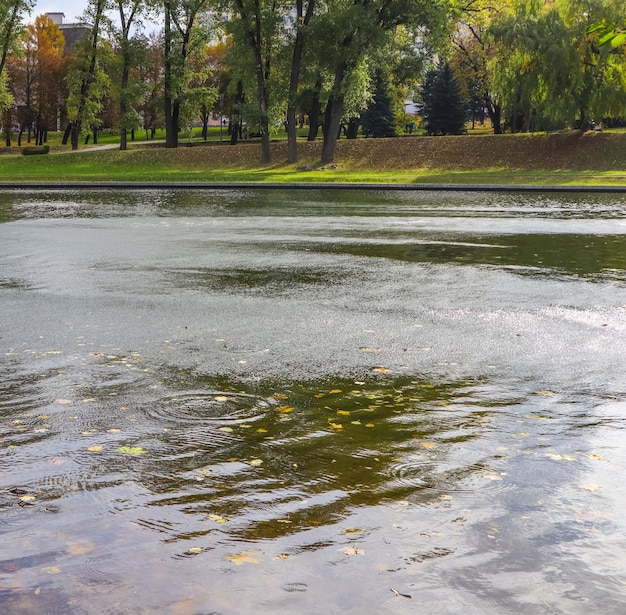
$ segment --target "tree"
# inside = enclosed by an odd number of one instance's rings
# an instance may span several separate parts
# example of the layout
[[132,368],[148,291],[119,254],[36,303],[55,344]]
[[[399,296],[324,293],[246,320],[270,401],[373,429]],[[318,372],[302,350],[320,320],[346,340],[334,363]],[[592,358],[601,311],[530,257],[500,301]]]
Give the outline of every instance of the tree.
[[320,64],[331,74],[331,83],[323,120],[324,140],[322,152],[322,163],[333,162],[340,126],[345,112],[349,87],[358,73],[363,72],[365,60],[390,42],[397,29],[401,27],[414,34],[415,47],[425,46],[428,40],[443,37],[449,5],[444,1],[424,3],[419,0],[336,0],[332,5],[328,3],[326,12],[316,20],[317,32],[323,49]]
[[376,75],[373,99],[362,117],[362,131],[365,136],[380,137],[397,137],[395,125],[395,110],[393,106],[393,102],[389,92],[389,82],[387,77],[382,70],[379,69]]
[[449,59],[459,83],[465,91],[468,99],[472,100],[474,105],[485,109],[490,120],[494,134],[502,134],[502,96],[494,86],[493,61],[506,53],[490,33],[489,28],[492,23],[509,15],[512,11],[511,0],[470,0],[462,9],[451,37],[452,53]]
[[4,118],[6,141],[7,146],[11,146],[11,131],[12,125],[10,111],[10,106],[12,102],[12,97],[9,90],[6,75],[4,71],[8,55],[13,49],[19,36],[22,24],[21,20],[23,13],[31,11],[34,5],[34,0],[4,0],[0,2],[0,113],[4,113]]
[[199,16],[207,7],[207,0],[164,0],[163,5],[165,10],[164,21],[164,104],[166,139],[166,148],[178,148],[178,135],[180,130],[181,110],[190,79],[189,70],[189,59],[194,47],[203,42],[204,38],[201,33],[196,27]]
[[105,82],[105,75],[98,70],[98,56],[100,36],[107,0],[91,0],[85,16],[92,21],[88,36],[79,42],[76,47],[76,60],[72,74],[72,85],[68,102],[68,114],[70,118],[71,144],[72,150],[78,149],[79,138],[86,120],[93,121],[99,110],[99,103],[103,93],[102,88]]
[[128,132],[139,126],[140,118],[135,106],[142,92],[142,88],[138,79],[131,83],[131,69],[138,64],[138,58],[140,53],[146,49],[138,37],[131,37],[131,31],[145,6],[144,0],[116,0],[120,27],[116,31],[116,37],[119,50],[120,69],[119,84],[119,116],[120,138],[120,150],[127,150]]
[[466,110],[466,104],[462,97],[461,90],[449,64],[445,62],[438,66],[436,70],[431,73],[425,83],[422,95],[424,106],[423,112],[428,133],[435,135],[460,134],[465,133]]
[[237,17],[228,22],[228,31],[232,35],[234,44],[246,53],[238,58],[239,70],[244,73],[251,72],[255,84],[258,116],[256,120],[261,138],[261,159],[265,164],[271,160],[270,143],[270,115],[272,108],[271,91],[274,65],[279,49],[283,48],[284,28],[287,18],[287,5],[285,1],[247,0],[232,0],[232,7]]

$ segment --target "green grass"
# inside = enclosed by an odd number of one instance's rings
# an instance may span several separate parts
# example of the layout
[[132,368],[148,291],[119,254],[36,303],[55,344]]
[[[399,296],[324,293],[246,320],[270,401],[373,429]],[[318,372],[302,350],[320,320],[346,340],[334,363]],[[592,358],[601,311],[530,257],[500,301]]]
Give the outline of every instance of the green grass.
[[[594,185],[626,185],[626,135],[606,137],[563,141],[564,147],[554,149],[559,143],[536,137],[501,136],[483,145],[485,137],[456,137],[446,141],[444,137],[414,137],[406,139],[341,141],[337,159],[338,168],[323,170],[317,162],[319,149],[303,147],[300,165],[285,164],[284,142],[275,144],[274,163],[265,166],[258,163],[259,144],[221,145],[186,147],[184,141],[176,151],[157,146],[141,147],[135,143],[126,153],[115,150],[67,153],[52,141],[52,154],[22,157],[16,147],[0,155],[0,182],[76,181],[83,182],[130,181],[153,182],[274,182],[394,184],[479,184]],[[485,148],[502,148],[488,161],[475,156]],[[552,168],[540,168],[546,156],[541,147],[552,156]],[[519,160],[528,161],[532,152],[538,153],[529,168],[520,168]],[[476,161],[474,168],[467,168],[471,153]],[[406,160],[413,150],[417,152],[415,160]],[[302,170],[303,165],[310,165],[314,170]]]

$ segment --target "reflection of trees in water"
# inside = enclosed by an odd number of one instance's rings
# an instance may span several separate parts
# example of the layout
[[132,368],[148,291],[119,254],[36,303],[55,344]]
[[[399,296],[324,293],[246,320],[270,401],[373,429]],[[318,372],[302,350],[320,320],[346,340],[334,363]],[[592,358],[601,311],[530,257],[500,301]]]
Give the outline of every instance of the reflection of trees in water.
[[451,453],[461,444],[476,437],[489,421],[484,404],[476,405],[466,399],[470,382],[435,384],[416,378],[386,378],[364,382],[345,380],[299,383],[286,383],[268,380],[252,384],[213,380],[193,381],[199,393],[168,397],[146,411],[168,428],[152,446],[159,451],[158,460],[144,465],[136,478],[152,492],[160,494],[160,504],[177,507],[188,513],[210,515],[219,522],[228,521],[223,529],[246,539],[269,538],[300,531],[305,528],[337,522],[355,508],[404,499],[418,502],[432,500],[459,486],[459,482],[482,467],[482,460]]

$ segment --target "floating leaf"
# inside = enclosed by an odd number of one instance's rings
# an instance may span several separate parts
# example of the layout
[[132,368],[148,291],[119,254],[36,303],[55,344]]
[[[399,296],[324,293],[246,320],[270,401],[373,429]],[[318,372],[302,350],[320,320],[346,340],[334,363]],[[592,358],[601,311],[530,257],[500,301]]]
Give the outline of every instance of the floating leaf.
[[598,484],[591,484],[585,483],[587,484],[581,484],[578,486],[582,489],[589,491],[596,492],[601,491],[603,490],[603,486]]
[[279,406],[281,407],[277,407],[276,410],[277,412],[285,414],[290,413],[294,411],[294,409],[293,407],[285,406]]
[[499,481],[503,480],[501,475],[495,472],[485,472],[483,475],[484,478],[490,480],[495,481]]
[[107,430],[107,433],[120,433],[121,431],[121,429],[117,428],[112,428]]
[[285,394],[279,393],[275,393],[270,396],[270,397],[274,399],[286,399],[289,397]]
[[370,428],[376,427],[374,423],[367,423],[366,422],[365,427]]
[[32,501],[36,499],[35,496],[31,495],[24,495],[19,498],[19,499],[24,502],[27,502]]
[[117,449],[117,453],[125,454],[133,456],[137,456],[143,454],[147,452],[146,450],[140,447],[132,447],[124,446]]
[[95,545],[91,542],[87,540],[80,540],[82,541],[68,543],[65,551],[71,555],[83,555],[92,551],[95,549]]
[[86,450],[93,452],[98,452],[103,450],[103,447],[99,445],[93,445],[95,446],[91,446]]
[[598,460],[598,461],[603,459],[604,458],[600,455],[594,454],[588,454],[587,456],[589,459]]
[[257,433],[267,433],[268,431],[267,429],[263,428],[259,428],[255,431],[257,431]]
[[337,414],[344,416],[348,416],[350,415],[350,411],[341,410],[337,410]]
[[372,369],[372,371],[384,374],[393,372],[393,370],[388,368],[382,367],[377,367]]
[[202,552],[204,550],[200,547],[191,547],[187,552],[191,554],[197,554]]
[[224,432],[230,433],[234,431],[233,428],[226,426],[222,426],[217,429]]
[[341,430],[343,429],[343,425],[341,424],[335,423],[331,421],[329,421],[329,426],[334,429],[337,430]]
[[424,441],[419,444],[424,448],[431,449],[438,447],[437,446],[437,444],[433,442],[425,441]]
[[342,550],[343,553],[349,556],[357,556],[357,555],[361,556],[365,555],[365,550],[360,548],[354,547],[347,547],[343,549]]
[[289,558],[289,555],[284,553],[282,553],[278,555],[273,559],[285,559]]
[[209,519],[217,523],[226,523],[227,519],[224,517],[220,515],[214,514],[209,514]]
[[356,425],[361,425],[362,423],[358,420],[354,420],[356,421],[351,421],[351,424]]
[[335,394],[342,393],[342,390],[340,389],[334,389],[329,391],[330,394]]
[[545,456],[551,459],[556,460],[561,460],[576,461],[576,457],[574,455],[568,454],[558,454],[546,453]]
[[258,467],[262,465],[263,464],[263,460],[261,459],[253,459],[249,461],[249,463],[251,466]]
[[239,554],[231,554],[226,557],[237,566],[249,563],[250,564],[256,564],[260,563],[261,559],[261,552],[257,551],[244,551]]

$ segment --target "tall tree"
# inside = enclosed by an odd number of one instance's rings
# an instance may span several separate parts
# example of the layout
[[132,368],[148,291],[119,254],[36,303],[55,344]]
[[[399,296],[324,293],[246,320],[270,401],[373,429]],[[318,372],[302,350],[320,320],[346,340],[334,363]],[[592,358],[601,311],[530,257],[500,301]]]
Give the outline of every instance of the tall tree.
[[306,9],[304,0],[296,0],[295,22],[294,26],[295,32],[295,39],[293,45],[293,51],[290,72],[287,113],[286,120],[288,139],[288,162],[293,163],[297,162],[297,120],[296,122],[298,99],[298,91],[303,54],[308,27],[315,11],[316,0],[307,0]]
[[233,0],[231,5],[237,17],[229,22],[228,27],[235,45],[239,45],[246,55],[240,58],[239,64],[247,62],[251,69],[256,88],[258,130],[261,136],[261,159],[265,164],[271,160],[270,143],[270,125],[271,101],[270,90],[276,56],[284,38],[284,28],[288,6],[284,0]]
[[1,0],[0,5],[0,111],[4,116],[6,142],[7,146],[11,146],[11,117],[9,108],[12,102],[12,97],[8,89],[6,76],[4,71],[7,58],[18,39],[22,26],[22,17],[24,13],[30,13],[34,5],[34,0]]
[[393,101],[389,91],[389,81],[385,73],[379,69],[376,74],[374,95],[370,104],[365,112],[362,116],[362,130],[364,135],[376,138],[383,137],[393,137],[397,136],[395,125],[395,111],[393,107]]
[[425,3],[420,0],[338,0],[328,4],[326,13],[316,21],[318,28],[317,33],[324,41],[324,62],[331,74],[331,85],[323,121],[324,139],[322,154],[322,163],[333,162],[340,127],[346,107],[346,97],[350,83],[362,68],[364,58],[387,44],[397,29],[401,27],[415,34],[416,45],[423,44],[433,35],[443,37],[448,11],[446,0]]
[[181,108],[189,80],[189,60],[194,45],[202,41],[202,37],[196,35],[196,26],[200,16],[208,7],[208,0],[164,0],[164,104],[166,139],[166,148],[178,148],[181,113]]
[[71,123],[71,144],[72,150],[78,149],[79,138],[86,118],[94,115],[92,105],[97,106],[98,96],[102,95],[97,90],[101,84],[98,79],[98,54],[101,31],[104,19],[104,13],[107,6],[107,0],[90,0],[85,19],[91,23],[88,36],[78,43],[76,50],[78,55],[75,67],[75,85],[72,94],[72,100],[68,107],[68,113]]
[[140,39],[131,35],[133,29],[145,6],[144,0],[116,0],[116,5],[119,22],[119,26],[116,30],[116,37],[120,52],[119,105],[120,150],[127,150],[128,132],[138,127],[139,123],[139,114],[135,108],[135,104],[138,98],[137,93],[137,84],[131,84],[131,69],[138,64],[138,56],[144,48]]
[[461,89],[448,62],[444,62],[438,66],[436,70],[431,73],[425,83],[422,95],[424,103],[423,112],[428,133],[434,135],[461,134],[465,131],[466,111],[466,104],[462,97]]

